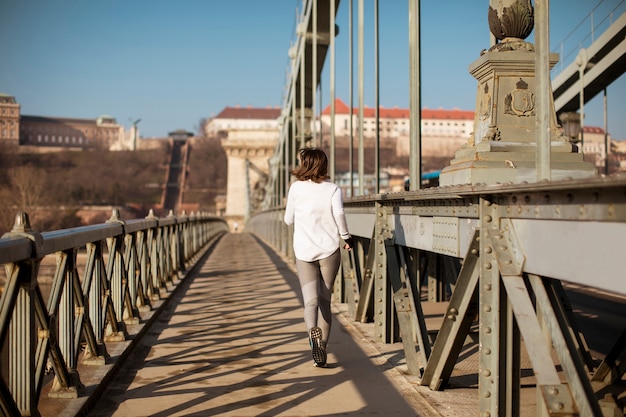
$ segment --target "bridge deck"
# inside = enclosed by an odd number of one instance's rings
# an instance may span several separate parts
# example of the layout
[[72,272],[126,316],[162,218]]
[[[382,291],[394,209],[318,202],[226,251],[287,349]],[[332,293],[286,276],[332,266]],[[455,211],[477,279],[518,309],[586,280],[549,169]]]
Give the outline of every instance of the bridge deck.
[[230,234],[223,237],[209,257],[182,283],[166,307],[139,342],[134,351],[92,410],[90,416],[172,416],[207,415],[254,416],[391,415],[439,415],[416,392],[412,386],[400,373],[387,365],[383,355],[358,336],[358,331],[338,314],[334,324],[329,351],[329,368],[321,369],[313,366],[305,335],[296,276],[293,269],[269,249],[248,234]]

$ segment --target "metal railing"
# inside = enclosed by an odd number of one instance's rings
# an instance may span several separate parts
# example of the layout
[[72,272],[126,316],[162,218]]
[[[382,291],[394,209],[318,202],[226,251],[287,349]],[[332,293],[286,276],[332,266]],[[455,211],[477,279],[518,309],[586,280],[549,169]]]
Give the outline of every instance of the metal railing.
[[[168,296],[168,291],[180,281],[215,239],[228,230],[227,223],[222,219],[202,214],[158,217],[151,212],[145,219],[123,221],[114,209],[111,218],[103,224],[40,233],[31,230],[27,213],[19,212],[12,230],[0,238],[0,263],[5,266],[6,280],[0,300],[0,344],[1,348],[0,411],[5,415],[39,415],[38,406],[43,387],[50,383],[49,397],[75,398],[80,395],[81,383],[77,365],[103,366],[108,362],[107,344],[127,339],[127,325],[139,323],[143,312],[151,309],[152,304]],[[42,281],[46,280],[40,268],[46,256],[55,256],[54,272],[47,279],[51,282],[48,296],[44,295]],[[46,381],[45,377],[51,370],[54,376]]]
[[[626,331],[611,336],[614,347],[599,366],[593,361],[563,288],[562,281],[594,287],[616,294],[626,295],[624,248],[626,244],[626,176],[527,184],[455,186],[348,199],[345,208],[350,232],[358,243],[352,252],[343,251],[342,269],[335,285],[335,301],[346,304],[351,319],[360,322],[374,322],[372,338],[383,343],[402,342],[408,373],[420,376],[420,384],[438,390],[445,386],[457,365],[463,347],[472,346],[478,353],[477,367],[480,415],[520,415],[520,354],[525,349],[537,381],[537,415],[565,415],[602,416],[601,408],[613,407],[602,397],[624,375],[623,354]],[[284,224],[282,207],[253,215],[246,227],[287,257],[293,258],[291,228]],[[422,305],[426,302],[447,302],[441,327],[427,329]]]

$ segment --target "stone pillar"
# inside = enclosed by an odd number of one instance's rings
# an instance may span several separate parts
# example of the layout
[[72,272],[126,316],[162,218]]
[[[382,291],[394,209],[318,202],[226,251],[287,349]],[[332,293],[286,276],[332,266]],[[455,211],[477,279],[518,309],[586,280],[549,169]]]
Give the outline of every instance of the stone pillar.
[[[482,54],[479,59],[470,65],[469,72],[478,82],[474,126],[474,130],[468,142],[455,155],[449,166],[442,170],[439,185],[516,183],[536,181],[536,148],[535,64],[536,54],[533,45],[523,40],[533,29],[533,10],[529,0],[490,0],[489,23],[492,33],[500,41]],[[551,179],[582,178],[597,174],[594,166],[583,161],[583,157],[569,141],[557,123],[552,98],[550,102],[551,114],[550,123]],[[558,62],[558,54],[550,54],[550,67]]]
[[273,156],[277,141],[278,131],[256,131],[230,130],[228,136],[220,142],[226,153],[228,161],[226,207],[225,214],[234,231],[233,225],[237,223],[241,231],[243,223],[247,217],[251,208],[254,204],[249,193],[264,186],[263,182],[269,171],[269,159]]

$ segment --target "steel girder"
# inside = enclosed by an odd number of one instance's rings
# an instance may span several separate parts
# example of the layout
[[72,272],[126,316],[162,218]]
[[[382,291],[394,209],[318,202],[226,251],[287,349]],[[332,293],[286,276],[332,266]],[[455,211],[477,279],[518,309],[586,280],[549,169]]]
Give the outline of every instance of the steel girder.
[[[626,369],[623,363],[626,338],[623,333],[597,371],[560,280],[597,288],[621,295],[626,294],[626,259],[621,253],[626,245],[626,177],[599,178],[515,185],[447,187],[350,199],[345,203],[349,227],[359,243],[351,255],[344,254],[342,302],[355,303],[347,308],[356,321],[374,320],[374,337],[382,342],[402,341],[409,373],[420,375],[422,384],[436,390],[445,387],[457,363],[461,347],[478,344],[479,408],[482,416],[515,416],[520,414],[520,381],[522,352],[529,357],[537,383],[537,414],[600,416],[607,404],[599,395],[603,387],[622,378]],[[429,284],[445,289],[441,299],[447,306],[433,344],[420,305],[429,301],[427,295],[413,290]],[[445,265],[447,259],[460,259],[463,265],[457,275],[454,268],[438,268],[436,275],[426,271],[422,260],[428,256],[441,260],[438,265]],[[262,212],[251,220],[249,228],[256,233],[256,224],[265,224]],[[435,275],[434,280],[423,280],[427,274]],[[272,226],[285,229],[279,221]]]

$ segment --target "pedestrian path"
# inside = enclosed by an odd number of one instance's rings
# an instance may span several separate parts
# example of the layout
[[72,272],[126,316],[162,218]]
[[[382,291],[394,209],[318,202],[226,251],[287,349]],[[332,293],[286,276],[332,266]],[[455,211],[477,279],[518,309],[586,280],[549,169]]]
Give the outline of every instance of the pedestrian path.
[[344,416],[382,415],[387,416],[438,416],[434,409],[406,383],[398,371],[376,361],[377,354],[354,334],[354,328],[339,318],[334,320],[329,347],[328,368],[314,368],[309,349],[296,276],[291,266],[251,235],[244,233],[225,235],[210,254],[184,282],[141,340],[116,377],[91,410],[90,417],[129,416]]

